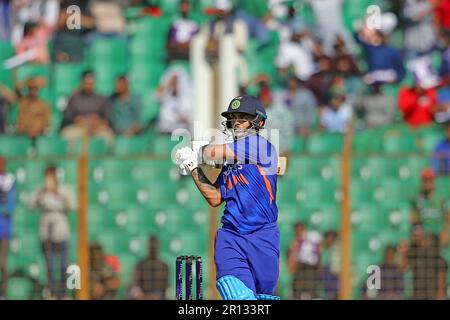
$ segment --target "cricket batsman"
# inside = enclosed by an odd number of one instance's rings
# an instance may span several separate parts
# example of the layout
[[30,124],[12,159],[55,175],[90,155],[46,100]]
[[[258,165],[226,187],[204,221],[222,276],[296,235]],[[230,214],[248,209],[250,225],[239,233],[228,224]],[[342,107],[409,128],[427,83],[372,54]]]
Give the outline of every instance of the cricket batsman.
[[[277,225],[278,211],[276,203],[278,157],[274,146],[266,139],[258,134],[263,129],[267,116],[264,107],[256,97],[243,95],[231,100],[227,111],[223,112],[225,133],[232,138],[228,144],[209,144],[200,148],[197,153],[188,147],[181,148],[175,153],[179,170],[190,173],[198,189],[212,207],[216,207],[225,202],[225,208],[221,221],[222,227],[216,231],[215,245],[216,286],[224,300],[280,300],[275,294],[279,273],[279,257],[280,245],[279,230]],[[224,164],[215,183],[210,182],[199,165],[212,162]]]

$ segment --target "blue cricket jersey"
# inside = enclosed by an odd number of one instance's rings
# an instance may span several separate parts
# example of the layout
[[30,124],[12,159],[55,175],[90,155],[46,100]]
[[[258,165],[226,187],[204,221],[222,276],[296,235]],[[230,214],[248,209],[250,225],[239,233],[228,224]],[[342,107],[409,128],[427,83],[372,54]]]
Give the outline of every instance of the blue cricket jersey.
[[271,225],[275,225],[278,217],[278,210],[276,204],[277,176],[278,156],[274,147],[268,140],[258,135],[252,135],[228,144],[230,148],[234,153],[237,159],[232,163],[225,163],[223,168],[216,181],[220,188],[221,195],[226,204],[221,222],[225,228],[231,228],[242,234],[246,234],[251,233],[265,226]]

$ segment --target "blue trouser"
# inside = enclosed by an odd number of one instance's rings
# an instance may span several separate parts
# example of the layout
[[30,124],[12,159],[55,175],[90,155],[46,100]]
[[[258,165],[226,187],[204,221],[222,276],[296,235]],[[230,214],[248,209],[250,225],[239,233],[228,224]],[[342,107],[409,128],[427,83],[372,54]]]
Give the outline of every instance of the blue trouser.
[[279,228],[275,225],[262,229],[250,234],[242,235],[235,231],[227,228],[222,228],[217,231],[215,243],[215,262],[217,271],[216,280],[224,276],[234,276],[240,280],[250,289],[256,294],[260,294],[275,295],[279,272]]

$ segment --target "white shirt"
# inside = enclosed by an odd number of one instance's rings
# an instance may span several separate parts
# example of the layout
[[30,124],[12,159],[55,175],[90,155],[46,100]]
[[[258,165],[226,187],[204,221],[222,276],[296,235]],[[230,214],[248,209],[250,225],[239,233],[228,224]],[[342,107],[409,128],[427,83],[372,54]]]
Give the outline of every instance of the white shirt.
[[283,69],[288,68],[293,65],[296,75],[299,79],[307,81],[316,70],[314,62],[313,57],[310,52],[299,43],[291,42],[285,42],[280,45],[275,62],[276,66]]

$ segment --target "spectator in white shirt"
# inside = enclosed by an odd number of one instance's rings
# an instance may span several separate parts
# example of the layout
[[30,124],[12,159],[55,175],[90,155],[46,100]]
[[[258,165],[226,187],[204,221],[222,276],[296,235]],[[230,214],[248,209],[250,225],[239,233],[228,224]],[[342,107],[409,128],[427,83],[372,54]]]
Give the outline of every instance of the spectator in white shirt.
[[159,87],[157,90],[156,97],[160,103],[160,112],[158,126],[158,131],[161,133],[171,133],[176,129],[190,129],[192,118],[192,91],[191,80],[185,70],[181,67],[170,67],[163,76]]

